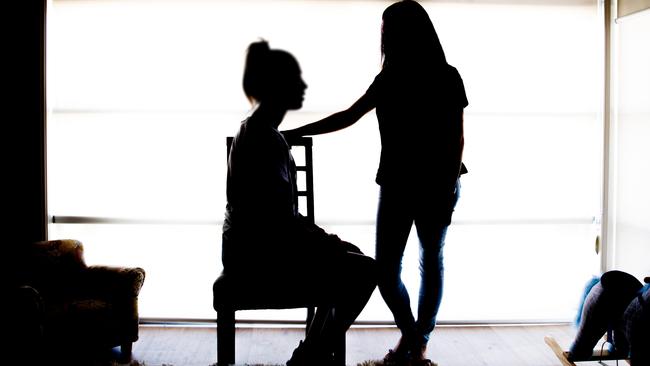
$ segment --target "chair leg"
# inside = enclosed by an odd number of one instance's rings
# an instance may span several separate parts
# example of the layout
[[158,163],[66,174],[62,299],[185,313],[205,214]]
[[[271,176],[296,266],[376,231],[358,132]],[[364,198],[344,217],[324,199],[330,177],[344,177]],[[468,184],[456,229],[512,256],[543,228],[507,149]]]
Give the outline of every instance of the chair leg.
[[346,365],[346,334],[344,333],[339,335],[335,341],[334,348],[334,364],[337,365],[342,365],[342,366]]
[[235,361],[235,312],[231,310],[219,310],[217,317],[217,366],[223,366],[234,365]]

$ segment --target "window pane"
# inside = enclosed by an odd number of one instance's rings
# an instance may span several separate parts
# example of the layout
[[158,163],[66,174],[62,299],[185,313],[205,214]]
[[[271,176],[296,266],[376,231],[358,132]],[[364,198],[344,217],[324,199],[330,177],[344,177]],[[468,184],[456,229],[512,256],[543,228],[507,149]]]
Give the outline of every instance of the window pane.
[[[182,223],[128,225],[59,223],[50,225],[50,238],[72,237],[84,241],[88,262],[141,266],[148,272],[139,306],[142,317],[213,318],[211,284],[220,271],[220,232],[225,204],[226,136],[233,135],[250,108],[240,86],[246,46],[261,37],[297,56],[309,87],[303,110],[289,113],[284,128],[309,122],[351,105],[366,89],[380,68],[379,35],[381,16],[386,1],[54,1],[48,10],[48,191],[50,215],[113,218]],[[466,147],[464,159],[471,173],[464,176],[462,194],[445,248],[446,285],[440,321],[572,319],[585,282],[597,271],[597,257],[593,249],[597,227],[591,223],[600,213],[601,110],[600,97],[600,21],[596,2],[505,2],[423,2],[435,24],[450,63],[457,67],[464,80],[470,104],[465,113]],[[370,113],[354,126],[338,133],[314,138],[315,215],[318,223],[374,256],[374,223],[378,189],[374,181],[380,148],[375,113]],[[404,277],[415,301],[417,290],[417,239],[412,235],[405,255]],[[377,291],[360,320],[393,320]],[[302,311],[237,314],[242,318],[304,318]],[[481,308],[471,305],[481,298]]]

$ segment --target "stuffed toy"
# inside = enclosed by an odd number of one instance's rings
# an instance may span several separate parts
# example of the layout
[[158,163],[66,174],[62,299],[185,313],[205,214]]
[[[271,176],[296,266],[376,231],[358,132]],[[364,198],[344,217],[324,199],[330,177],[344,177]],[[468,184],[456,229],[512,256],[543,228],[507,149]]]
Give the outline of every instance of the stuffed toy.
[[591,284],[582,303],[577,332],[576,336],[568,352],[565,353],[568,362],[592,360],[594,348],[600,339],[606,334],[609,354],[611,358],[620,359],[629,359],[632,366],[650,365],[650,285],[644,285],[632,275],[621,271],[614,270],[604,273],[599,279]]

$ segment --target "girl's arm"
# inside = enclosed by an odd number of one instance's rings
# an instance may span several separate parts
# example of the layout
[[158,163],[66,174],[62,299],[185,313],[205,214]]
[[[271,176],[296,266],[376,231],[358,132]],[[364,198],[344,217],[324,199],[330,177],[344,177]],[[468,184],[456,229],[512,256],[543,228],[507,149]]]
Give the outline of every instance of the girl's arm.
[[291,130],[287,130],[282,132],[287,139],[291,139],[303,136],[328,133],[340,130],[350,126],[355,123],[368,112],[375,107],[374,100],[366,93],[347,109],[333,114],[315,122]]

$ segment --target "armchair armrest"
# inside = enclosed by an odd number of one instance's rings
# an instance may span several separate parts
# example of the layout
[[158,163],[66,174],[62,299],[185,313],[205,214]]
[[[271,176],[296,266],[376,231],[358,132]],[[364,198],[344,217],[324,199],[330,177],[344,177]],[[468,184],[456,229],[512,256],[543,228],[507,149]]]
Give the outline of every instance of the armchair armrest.
[[15,319],[17,314],[21,314],[24,316],[17,316],[21,319],[27,317],[40,321],[43,309],[43,299],[36,289],[27,285],[12,287],[9,303],[12,310],[8,313],[10,321]]
[[36,365],[40,359],[38,354],[33,351],[42,344],[44,317],[44,312],[43,299],[37,290],[30,286],[23,285],[21,286],[11,286],[5,294],[7,297],[3,298],[2,310],[6,319],[3,323],[3,327],[10,336],[5,338],[4,345],[6,351],[4,355],[9,357],[8,364],[23,364]]
[[118,298],[136,298],[139,294],[145,278],[145,272],[142,268],[136,267],[120,267],[110,266],[95,265],[88,266],[83,275],[83,283],[85,291],[101,297]]

